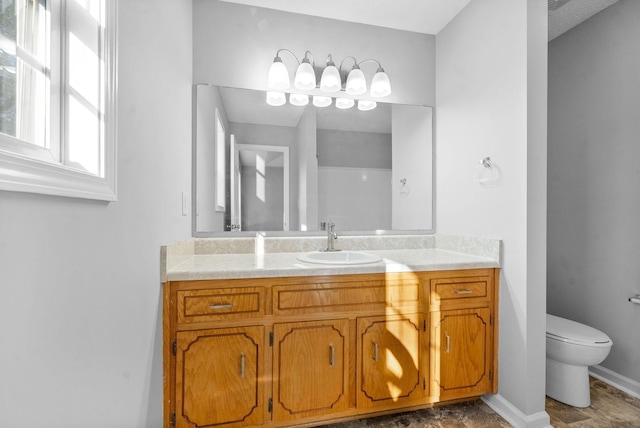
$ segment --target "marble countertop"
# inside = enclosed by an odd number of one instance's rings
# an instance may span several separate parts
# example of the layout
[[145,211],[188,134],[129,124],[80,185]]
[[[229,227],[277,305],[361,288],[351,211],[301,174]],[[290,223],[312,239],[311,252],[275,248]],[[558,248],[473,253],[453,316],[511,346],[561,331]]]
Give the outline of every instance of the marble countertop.
[[187,258],[167,272],[167,280],[184,280],[238,278],[253,278],[350,274],[423,271],[458,269],[489,268],[499,267],[495,260],[441,249],[407,249],[403,250],[385,250],[365,251],[379,256],[383,260],[376,263],[349,265],[334,265],[316,264],[299,261],[297,257],[302,253],[271,253],[262,255],[250,254],[222,254],[194,255]]
[[[406,245],[406,237],[403,246],[411,248],[395,248],[386,241],[384,245],[371,246],[377,249],[357,248],[359,250],[379,256],[383,260],[375,263],[348,265],[328,265],[303,262],[298,260],[298,256],[306,252],[297,248],[293,251],[287,251],[290,247],[281,247],[279,251],[272,252],[254,251],[221,252],[211,251],[211,247],[220,247],[216,242],[198,240],[185,241],[175,246],[163,247],[163,281],[239,278],[256,278],[374,273],[424,271],[460,269],[491,268],[500,267],[500,242],[496,240],[478,240],[471,238],[441,239],[441,245],[437,245],[437,238],[433,237],[417,244]],[[203,251],[197,248],[208,248]]]

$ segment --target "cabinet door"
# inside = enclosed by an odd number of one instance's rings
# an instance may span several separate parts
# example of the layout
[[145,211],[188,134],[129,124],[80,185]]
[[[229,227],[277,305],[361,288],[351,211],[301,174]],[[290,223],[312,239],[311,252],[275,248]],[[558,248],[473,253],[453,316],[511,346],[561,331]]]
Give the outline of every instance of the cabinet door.
[[358,343],[358,389],[357,404],[358,408],[386,405],[419,399],[424,396],[423,380],[421,375],[420,358],[420,347],[422,331],[419,314],[389,318],[384,316],[361,318],[357,319]]
[[432,400],[437,401],[480,395],[492,391],[493,331],[491,312],[489,308],[472,309],[435,312],[431,313],[431,371],[430,375]]
[[273,362],[274,390],[274,403],[273,416],[275,420],[292,420],[337,412],[348,409],[348,383],[349,327],[348,320],[326,320],[326,321],[274,324],[274,358]]
[[206,427],[222,425],[232,427],[255,425],[263,423],[263,402],[262,384],[260,380],[263,376],[263,352],[264,328],[260,326],[250,327],[177,332],[176,378],[176,427]]

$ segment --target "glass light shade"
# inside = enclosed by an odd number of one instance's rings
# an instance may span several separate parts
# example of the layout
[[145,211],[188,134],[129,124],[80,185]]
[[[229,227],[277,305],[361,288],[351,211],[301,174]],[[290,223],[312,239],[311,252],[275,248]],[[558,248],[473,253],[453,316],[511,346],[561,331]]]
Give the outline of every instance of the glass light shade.
[[275,92],[269,91],[266,96],[266,101],[268,105],[275,106],[281,106],[285,104],[286,102],[286,97],[284,93],[279,92]]
[[345,92],[350,95],[360,95],[366,93],[367,87],[365,77],[361,69],[357,68],[353,68],[350,72],[347,79]]
[[372,80],[370,94],[373,97],[383,97],[391,94],[391,90],[389,78],[385,72],[381,69],[379,69],[374,76]]
[[289,100],[290,104],[297,106],[304,106],[308,104],[309,103],[309,99],[308,95],[304,94],[296,94],[292,93],[291,95],[290,93]]
[[285,66],[277,56],[269,70],[268,76],[268,80],[267,84],[269,89],[279,90],[279,91],[288,89],[290,86],[289,74]]
[[330,92],[328,93],[337,92],[341,89],[341,80],[339,72],[335,65],[328,65],[324,70],[321,77],[320,89],[325,92]]
[[341,98],[337,98],[336,101],[336,107],[340,109],[346,109],[350,108],[354,106],[355,102],[353,99]]
[[317,96],[313,96],[313,105],[317,107],[326,107],[332,104],[332,99],[331,97]]
[[377,103],[375,101],[363,100],[359,100],[358,103],[358,109],[361,111],[367,111],[375,109],[377,107]]
[[316,88],[316,80],[315,73],[312,67],[308,60],[304,60],[299,66],[296,72],[294,80],[294,85],[297,89],[304,90],[310,90]]

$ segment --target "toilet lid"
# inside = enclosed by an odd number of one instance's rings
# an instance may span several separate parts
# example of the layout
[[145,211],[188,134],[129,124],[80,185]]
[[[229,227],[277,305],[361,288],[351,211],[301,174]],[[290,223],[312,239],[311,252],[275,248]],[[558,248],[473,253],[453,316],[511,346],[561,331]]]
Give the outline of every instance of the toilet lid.
[[611,339],[604,333],[592,327],[573,321],[563,318],[547,314],[547,325],[546,330],[549,337],[568,342],[580,344],[599,344],[601,345],[611,343]]

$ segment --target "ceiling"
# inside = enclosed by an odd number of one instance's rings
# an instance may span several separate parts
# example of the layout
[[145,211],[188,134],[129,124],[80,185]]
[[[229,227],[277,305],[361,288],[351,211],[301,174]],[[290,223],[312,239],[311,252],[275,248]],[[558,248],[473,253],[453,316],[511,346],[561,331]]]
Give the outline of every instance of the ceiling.
[[296,13],[340,20],[421,33],[436,34],[443,29],[471,0],[294,0],[223,0],[229,2],[250,5]]
[[550,41],[593,16],[597,13],[617,2],[619,0],[548,0],[549,8],[549,41]]
[[[268,8],[309,15],[421,33],[437,34],[472,0],[294,0],[222,0],[230,2]],[[549,10],[549,41],[569,30],[619,0],[548,0]]]

